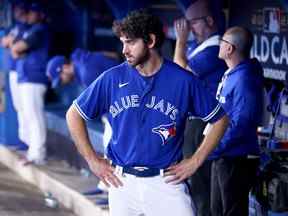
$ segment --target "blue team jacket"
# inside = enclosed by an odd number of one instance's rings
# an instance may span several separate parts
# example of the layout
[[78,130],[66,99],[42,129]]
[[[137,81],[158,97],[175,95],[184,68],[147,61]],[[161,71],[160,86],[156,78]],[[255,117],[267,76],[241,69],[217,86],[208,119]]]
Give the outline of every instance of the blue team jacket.
[[230,123],[220,143],[211,156],[211,158],[228,157],[245,156],[250,154],[255,155],[259,155],[259,146],[258,146],[256,130],[261,121],[263,106],[263,71],[259,62],[255,59],[250,59],[242,62],[230,71],[225,73],[226,79],[223,77],[224,81],[222,87],[219,84],[218,94],[219,92],[218,99],[219,100],[230,119]]

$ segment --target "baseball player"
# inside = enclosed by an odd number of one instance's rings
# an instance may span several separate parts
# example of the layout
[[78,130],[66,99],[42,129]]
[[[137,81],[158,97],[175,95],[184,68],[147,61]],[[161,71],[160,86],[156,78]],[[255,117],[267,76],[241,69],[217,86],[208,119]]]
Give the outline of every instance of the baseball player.
[[27,136],[27,145],[29,146],[26,158],[22,161],[24,166],[25,165],[33,163],[40,165],[45,163],[46,153],[46,148],[45,144],[46,140],[46,129],[44,111],[44,98],[48,82],[48,78],[46,77],[45,70],[48,58],[49,40],[49,35],[47,27],[44,21],[45,17],[43,9],[39,4],[34,3],[29,6],[27,17],[27,23],[32,26],[26,30],[21,38],[13,45],[11,50],[14,58],[17,59],[18,87],[21,101],[20,106],[23,113],[23,117],[25,124],[25,133]]
[[104,71],[120,63],[116,54],[116,53],[107,51],[103,52],[91,52],[87,50],[78,48],[73,51],[70,57],[70,60],[68,60],[63,56],[56,56],[50,59],[47,65],[46,74],[50,78],[53,89],[60,85],[64,85],[74,80],[82,86],[86,88],[88,86]]
[[[52,83],[52,87],[55,88],[62,84],[63,85],[68,83],[75,79],[82,87],[86,88],[104,71],[120,63],[117,53],[108,51],[95,52],[91,52],[87,50],[78,48],[73,51],[70,57],[70,61],[63,56],[56,56],[49,60],[47,67],[46,74],[50,79]],[[112,134],[111,128],[107,119],[103,116],[101,119],[104,125],[104,130],[103,139],[104,149],[107,146]],[[96,189],[84,192],[85,195],[90,195],[101,194],[107,191],[107,189],[104,184],[100,182],[100,183]],[[97,200],[97,203],[108,204],[108,199]]]
[[[126,59],[125,62],[101,74],[74,102],[69,109],[66,116],[69,129],[79,151],[88,163],[91,169],[109,188],[109,199],[110,215],[115,216],[144,215],[148,216],[157,215],[173,215],[189,216],[194,215],[193,204],[184,180],[194,173],[217,144],[224,132],[228,123],[227,118],[219,104],[201,84],[194,79],[193,75],[169,60],[163,59],[159,51],[164,39],[163,25],[158,18],[144,11],[134,11],[121,21],[115,22],[113,28],[123,45],[122,51]],[[193,157],[182,161],[182,152],[183,132],[188,112],[213,124],[211,131],[205,138],[201,146]],[[94,151],[88,136],[85,120],[92,120],[106,113],[114,133],[107,147],[107,155],[109,160],[103,158]]]
[[27,4],[21,2],[15,4],[13,9],[13,13],[15,21],[15,24],[1,40],[1,45],[9,50],[7,61],[8,68],[9,72],[9,82],[12,100],[13,106],[17,114],[18,126],[18,137],[22,142],[27,143],[27,134],[25,133],[23,115],[22,111],[20,107],[20,97],[18,87],[18,75],[16,69],[16,59],[12,58],[11,50],[12,46],[21,38],[24,32],[28,29],[27,20]]

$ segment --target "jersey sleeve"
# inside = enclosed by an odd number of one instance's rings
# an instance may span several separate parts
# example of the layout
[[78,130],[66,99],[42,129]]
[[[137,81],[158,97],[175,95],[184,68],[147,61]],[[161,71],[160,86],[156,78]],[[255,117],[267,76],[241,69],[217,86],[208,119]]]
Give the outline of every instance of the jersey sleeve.
[[106,113],[108,109],[107,107],[108,101],[108,84],[107,80],[105,80],[103,76],[100,76],[86,89],[84,90],[76,100],[74,100],[73,104],[76,108],[79,113],[82,117],[85,121],[92,120]]
[[201,118],[203,121],[212,123],[216,121],[222,117],[225,113],[220,104],[212,95],[203,85],[202,83],[195,79],[193,79],[191,83],[190,100],[190,106],[189,115],[190,115],[197,118]]

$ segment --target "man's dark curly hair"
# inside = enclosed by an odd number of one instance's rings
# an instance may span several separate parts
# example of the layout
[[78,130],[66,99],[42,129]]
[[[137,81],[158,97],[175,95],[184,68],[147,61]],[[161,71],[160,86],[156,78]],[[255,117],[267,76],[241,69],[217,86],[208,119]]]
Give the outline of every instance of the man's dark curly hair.
[[129,13],[127,17],[126,17],[120,21],[115,21],[112,28],[116,36],[120,37],[124,35],[132,39],[138,38],[142,38],[145,43],[149,42],[150,38],[149,34],[153,34],[156,36],[156,40],[155,47],[159,49],[162,45],[165,38],[165,35],[163,29],[163,25],[159,18],[151,14],[146,10],[141,10],[133,11]]

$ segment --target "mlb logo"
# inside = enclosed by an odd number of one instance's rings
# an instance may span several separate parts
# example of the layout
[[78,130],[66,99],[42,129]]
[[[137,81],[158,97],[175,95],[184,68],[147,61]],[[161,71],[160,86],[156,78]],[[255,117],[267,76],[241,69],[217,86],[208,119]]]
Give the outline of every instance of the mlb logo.
[[280,10],[279,8],[264,8],[263,11],[263,31],[269,33],[280,33],[280,13],[281,15]]

